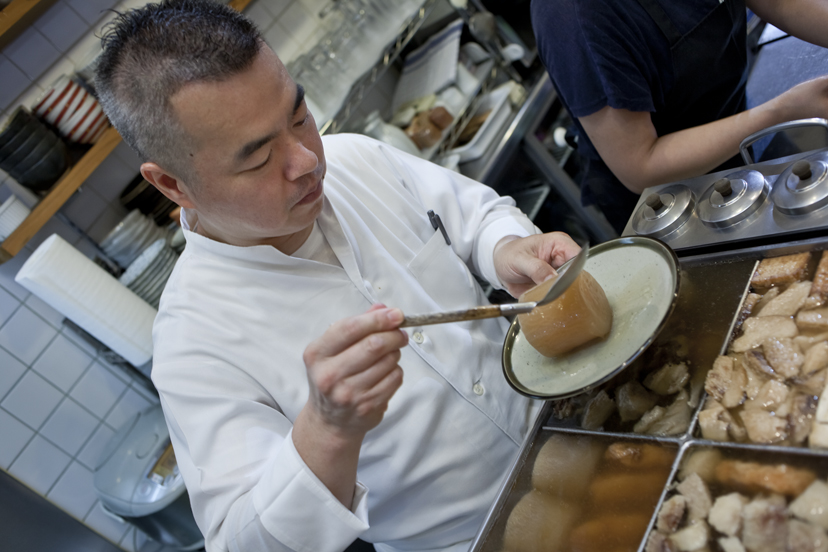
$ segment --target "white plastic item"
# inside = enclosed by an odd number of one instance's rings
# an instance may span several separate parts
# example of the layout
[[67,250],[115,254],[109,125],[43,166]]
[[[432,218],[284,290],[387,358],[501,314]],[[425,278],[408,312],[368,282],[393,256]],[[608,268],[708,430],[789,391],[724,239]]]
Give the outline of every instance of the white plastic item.
[[480,158],[500,131],[510,119],[511,109],[508,98],[512,88],[512,82],[510,81],[493,90],[483,97],[472,117],[491,109],[490,114],[470,142],[462,146],[451,149],[449,153],[459,155],[459,163],[471,161]]
[[23,265],[14,280],[30,291],[135,366],[142,366],[152,357],[152,327],[157,311],[137,295],[63,239],[54,234],[43,242]]
[[4,240],[27,218],[31,211],[21,200],[12,194],[0,207],[0,241]]

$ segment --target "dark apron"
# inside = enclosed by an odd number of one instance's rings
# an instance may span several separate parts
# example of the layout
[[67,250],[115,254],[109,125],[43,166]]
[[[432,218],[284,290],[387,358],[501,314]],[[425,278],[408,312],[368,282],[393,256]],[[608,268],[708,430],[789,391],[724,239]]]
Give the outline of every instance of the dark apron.
[[[710,11],[692,30],[682,36],[656,0],[637,0],[652,18],[670,43],[675,83],[666,95],[663,106],[657,106],[651,117],[658,136],[701,125],[744,111],[746,107],[745,87],[747,78],[746,11],[744,0],[725,0]],[[615,229],[621,234],[640,196],[626,189],[601,159],[590,159],[583,182],[585,202],[597,204]],[[743,165],[738,154],[711,172]]]

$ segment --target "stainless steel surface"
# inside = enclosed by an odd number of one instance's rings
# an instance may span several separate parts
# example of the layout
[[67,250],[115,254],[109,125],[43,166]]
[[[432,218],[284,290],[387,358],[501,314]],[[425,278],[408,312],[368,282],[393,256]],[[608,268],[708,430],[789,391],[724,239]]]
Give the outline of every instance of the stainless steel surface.
[[691,216],[695,207],[695,197],[688,187],[678,185],[667,187],[652,195],[656,195],[661,206],[648,204],[649,198],[645,198],[644,207],[636,212],[632,222],[633,228],[637,234],[646,235],[657,238],[667,235],[681,227]]
[[707,188],[700,198],[697,208],[699,220],[707,226],[718,228],[725,228],[736,224],[746,219],[760,208],[768,194],[768,186],[763,175],[759,171],[749,170],[744,170],[730,173],[725,177],[716,181]]
[[[702,353],[708,359],[726,351],[744,299],[749,290],[750,277],[761,258],[828,249],[828,235],[781,244],[773,244],[732,251],[709,253],[685,257],[680,260],[683,274],[688,275],[682,288],[684,303],[677,306],[670,320],[677,325],[687,318],[687,308],[694,310],[701,316],[708,310],[709,325],[703,333],[706,337],[691,334],[695,349],[710,349],[710,344],[714,343],[713,349]],[[526,439],[520,454],[520,461],[513,466],[471,549],[477,552],[495,550],[510,506],[520,497],[510,496],[531,467],[526,461],[530,456],[532,446],[556,432],[632,442],[672,444],[679,448],[665,486],[650,519],[649,526],[638,548],[638,552],[644,552],[648,536],[655,524],[657,515],[682,463],[689,453],[701,447],[708,447],[730,452],[754,461],[791,461],[798,462],[819,461],[821,467],[827,464],[828,450],[818,450],[801,447],[710,441],[698,437],[698,415],[704,405],[703,395],[686,432],[672,437],[641,435],[626,431],[589,431],[571,426],[562,426],[559,421],[551,418]],[[729,291],[722,290],[718,297],[709,297],[709,290],[727,286]],[[691,316],[686,327],[691,330],[698,328],[699,320]],[[552,413],[555,402],[549,402],[545,411],[548,415]],[[698,360],[706,371],[713,362]],[[669,325],[662,333],[671,331]]]
[[[698,199],[695,209],[683,224],[658,237],[681,255],[693,254],[693,250],[716,248],[738,249],[745,246],[739,242],[749,242],[754,246],[761,239],[779,242],[805,237],[809,234],[828,230],[828,183],[823,184],[824,180],[814,181],[813,177],[796,191],[783,192],[778,190],[794,180],[798,186],[802,179],[796,176],[780,178],[782,174],[790,175],[796,162],[805,159],[813,159],[812,165],[814,176],[821,174],[824,160],[828,158],[828,148],[784,157],[770,161],[748,165],[740,169],[722,171],[675,183],[652,187],[644,191],[622,235],[646,235],[648,229],[636,226],[638,221],[644,218],[651,208],[646,205],[646,197],[678,185],[687,187]],[[747,170],[762,174],[769,188],[769,195],[760,203],[761,193],[757,193],[758,185],[754,190],[756,200],[749,205],[756,210],[726,213],[728,206],[715,208],[712,188],[720,179],[743,180]],[[737,195],[743,186],[737,182],[734,190]],[[783,203],[781,208],[773,202],[777,199]],[[813,207],[803,207],[809,201]],[[713,214],[721,211],[725,216]],[[728,220],[727,213],[734,217]],[[804,214],[788,214],[794,212]]]
[[820,126],[828,130],[828,120],[820,118],[810,118],[784,122],[756,132],[745,138],[740,144],[740,152],[746,165],[751,165],[753,161],[748,148],[763,137],[789,130],[806,127],[816,126]]
[[805,158],[790,165],[778,177],[771,196],[772,201],[779,211],[787,215],[806,215],[823,207],[828,203],[828,153],[822,152]]

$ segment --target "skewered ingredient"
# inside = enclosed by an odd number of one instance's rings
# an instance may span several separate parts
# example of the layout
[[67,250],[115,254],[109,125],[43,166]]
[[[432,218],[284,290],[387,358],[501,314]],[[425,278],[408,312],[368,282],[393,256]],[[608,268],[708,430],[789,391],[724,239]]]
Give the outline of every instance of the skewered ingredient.
[[[549,357],[561,355],[594,340],[606,337],[610,332],[612,325],[612,309],[601,286],[587,271],[582,271],[566,291],[555,300],[526,314],[518,315],[520,326],[529,343],[542,354]],[[550,279],[521,295],[520,302],[541,300],[556,279]]]

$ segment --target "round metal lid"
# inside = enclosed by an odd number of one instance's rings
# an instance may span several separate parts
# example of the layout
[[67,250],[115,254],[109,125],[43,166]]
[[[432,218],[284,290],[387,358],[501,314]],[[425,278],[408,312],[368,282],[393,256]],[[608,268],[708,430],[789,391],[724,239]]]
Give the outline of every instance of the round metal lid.
[[509,384],[521,394],[538,399],[559,399],[573,396],[596,387],[622,371],[650,345],[664,326],[675,305],[680,283],[679,263],[675,253],[661,241],[641,236],[634,236],[614,239],[592,247],[585,268],[601,285],[613,310],[613,322],[610,334],[601,341],[559,357],[545,357],[530,345],[523,334],[517,319],[513,321],[505,339],[502,355],[503,372]]
[[649,194],[633,215],[632,228],[638,234],[658,238],[668,235],[682,226],[690,217],[695,206],[695,199],[690,189],[682,185],[673,185]]
[[730,226],[745,219],[757,210],[762,204],[768,194],[768,185],[762,173],[754,170],[742,170],[730,174],[718,180],[706,189],[699,202],[698,211],[698,217],[705,225],[716,228],[720,228]]
[[779,211],[789,215],[800,215],[809,213],[828,204],[828,152],[822,152],[797,161],[786,168],[779,176],[773,186],[770,196],[772,202]]

